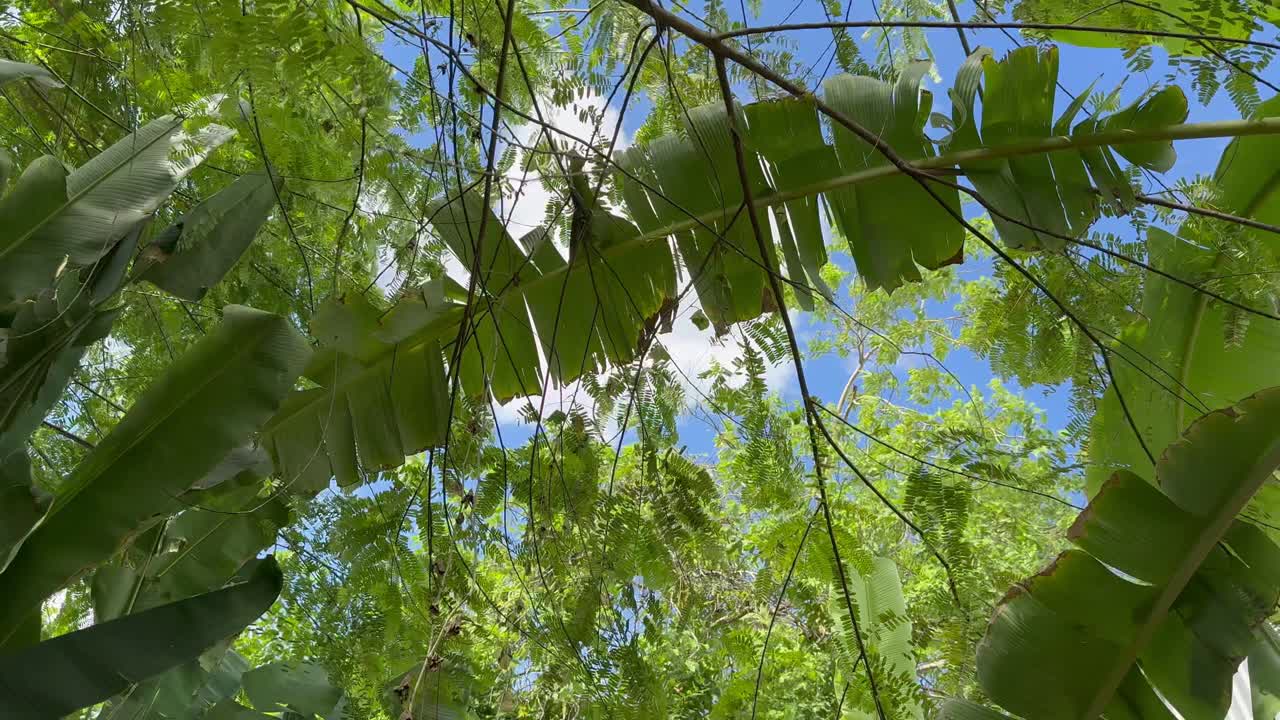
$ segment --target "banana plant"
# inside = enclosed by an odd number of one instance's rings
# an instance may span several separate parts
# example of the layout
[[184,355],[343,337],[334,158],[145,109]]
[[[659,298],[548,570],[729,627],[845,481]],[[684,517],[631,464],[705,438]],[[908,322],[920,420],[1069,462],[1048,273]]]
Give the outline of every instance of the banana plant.
[[0,577],[0,647],[39,619],[39,608],[44,599],[89,569],[109,559],[135,532],[181,508],[175,497],[188,490],[251,436],[278,406],[300,372],[310,351],[305,339],[282,317],[234,305],[226,310],[223,323],[178,359],[143,395],[115,427],[79,464],[51,506],[19,541]]
[[[264,455],[251,441],[305,367],[311,348],[287,319],[236,305],[225,309],[222,323],[171,365],[84,458],[53,498],[32,484],[25,446],[30,435],[60,396],[88,346],[106,336],[123,307],[116,301],[124,284],[146,280],[180,298],[197,300],[233,266],[266,220],[281,186],[266,173],[247,174],[192,209],[140,250],[150,219],[186,175],[234,132],[192,116],[210,116],[222,99],[216,98],[144,125],[79,168],[68,171],[52,156],[33,161],[0,202],[0,435],[0,660],[7,685],[0,712],[54,717],[135,689],[154,675],[188,663],[242,629],[271,605],[280,589],[280,572],[271,561],[254,560],[289,517],[281,500],[260,497]],[[40,641],[40,609],[47,597],[97,567],[92,579],[97,625],[45,642]],[[43,68],[0,62],[0,82],[21,79],[57,85]]]
[[[1261,30],[1262,22],[1280,27],[1280,7],[1266,0],[1226,0],[1210,3],[1199,0],[1146,0],[1142,2],[1101,5],[1085,0],[1020,0],[1012,10],[1016,20],[1060,24],[1064,26],[1045,33],[1056,41],[1089,47],[1131,48],[1146,45],[1162,45],[1173,55],[1211,56],[1217,44],[1193,39],[1185,35],[1210,28],[1214,36],[1246,40]],[[1179,33],[1184,37],[1135,36],[1134,30]],[[1096,28],[1114,28],[1118,31],[1113,33],[1070,29],[1072,25],[1086,24]]]
[[[275,566],[254,572],[243,588],[237,581],[288,518],[281,501],[260,497],[261,477],[249,471],[202,489],[198,484],[227,463],[278,406],[306,363],[311,348],[285,318],[234,305],[225,310],[223,323],[184,354],[145,393],[104,439],[84,458],[49,507],[16,541],[0,574],[0,662],[18,689],[5,695],[12,708],[52,708],[40,716],[54,717],[132,689],[153,676],[189,662],[259,617],[280,591],[280,572]],[[40,644],[40,608],[48,596],[100,564],[92,583],[98,625]],[[68,683],[73,689],[55,693],[48,682]],[[24,681],[30,674],[44,679],[41,683]],[[171,523],[165,519],[187,506]]]
[[[51,155],[34,161],[0,201],[0,369],[0,555],[0,571],[14,561],[19,548],[49,508],[50,498],[32,484],[25,444],[60,396],[88,347],[106,336],[123,307],[116,301],[124,284],[144,279],[183,298],[197,299],[232,267],[267,218],[278,188],[264,173],[248,174],[192,209],[138,253],[151,216],[190,171],[234,133],[211,121],[196,126],[222,102],[216,97],[145,125],[70,173]],[[0,66],[0,81],[24,78],[55,87],[57,83],[43,68],[7,62]]]
[[[592,370],[633,361],[674,315],[678,265],[691,275],[703,315],[719,330],[777,308],[763,268],[779,266],[776,249],[762,258],[746,221],[728,114],[718,103],[689,110],[685,130],[617,153],[612,207],[590,192],[575,191],[569,259],[561,255],[545,228],[514,239],[475,188],[436,201],[429,209],[433,230],[473,277],[474,293],[445,278],[404,293],[387,313],[373,312],[358,300],[335,301],[318,314],[311,330],[324,346],[305,375],[318,386],[294,393],[264,432],[278,475],[318,489],[334,478],[349,484],[363,471],[399,466],[406,454],[443,441],[444,427],[431,418],[440,408],[424,402],[455,373],[465,394],[491,393],[500,401],[541,392],[542,358],[553,381],[565,384]],[[1056,49],[1027,47],[998,60],[980,49],[961,68],[953,89],[951,118],[932,113],[932,97],[918,86],[928,65],[910,65],[895,82],[841,74],[824,82],[824,103],[864,126],[878,128],[884,141],[923,177],[909,178],[846,128],[825,122],[812,98],[766,100],[734,109],[744,137],[757,211],[771,213],[786,277],[802,303],[827,292],[817,274],[827,257],[821,230],[823,207],[843,235],[865,284],[890,291],[927,270],[962,261],[965,235],[957,187],[942,180],[963,173],[983,191],[1004,243],[1015,248],[1061,250],[1067,238],[1081,236],[1102,213],[1128,210],[1136,198],[1123,163],[1157,172],[1169,169],[1174,159],[1172,140],[1241,135],[1241,142],[1271,142],[1280,132],[1279,108],[1269,105],[1251,120],[1185,125],[1186,99],[1176,87],[1161,89],[1114,113],[1082,115],[1083,99],[1054,114],[1053,97],[1059,69]],[[950,132],[939,141],[922,132],[931,117]],[[979,114],[973,101],[981,85],[986,97]],[[426,367],[427,379],[411,380]]]
[[[1067,532],[1076,548],[1064,552],[1038,574],[1011,588],[998,606],[977,652],[978,679],[989,698],[1006,710],[1029,720],[1091,720],[1103,714],[1107,718],[1221,720],[1231,703],[1232,679],[1245,656],[1258,655],[1250,667],[1258,687],[1275,689],[1274,636],[1264,625],[1280,601],[1280,547],[1242,511],[1262,486],[1273,482],[1280,458],[1280,388],[1270,388],[1198,419],[1160,455],[1151,480],[1123,470],[1113,474]],[[944,706],[944,715],[954,719],[999,718],[1001,714],[957,700]]]
[[[56,399],[87,346],[106,335],[117,312],[111,305],[124,283],[149,218],[187,174],[234,132],[213,122],[189,132],[187,116],[169,115],[152,121],[69,174],[52,155],[33,161],[0,203],[0,330],[8,338],[0,358],[0,452],[20,445]],[[276,190],[265,174],[248,174],[197,206],[148,244],[134,265],[132,279],[145,279],[184,299],[197,299],[232,267],[267,218]],[[206,115],[222,100],[216,97],[196,108]]]
[[[0,208],[0,228],[0,306],[27,300],[54,283],[64,269],[91,266],[110,252],[117,243],[158,208],[188,173],[235,133],[231,129],[212,122],[188,129],[188,114],[160,116],[70,172],[52,155],[34,160],[24,171]],[[190,114],[212,115],[224,99],[217,95],[189,110]]]
[[[845,705],[855,712],[874,716],[878,707],[893,710],[893,717],[921,720],[924,715],[910,622],[897,565],[891,559],[879,557],[854,559],[846,573],[853,606],[859,615],[858,628],[854,628],[845,609],[844,600],[833,593],[830,612],[831,621],[837,628],[837,648],[842,662],[843,680],[850,685]],[[875,682],[874,692],[867,676],[868,671]]]

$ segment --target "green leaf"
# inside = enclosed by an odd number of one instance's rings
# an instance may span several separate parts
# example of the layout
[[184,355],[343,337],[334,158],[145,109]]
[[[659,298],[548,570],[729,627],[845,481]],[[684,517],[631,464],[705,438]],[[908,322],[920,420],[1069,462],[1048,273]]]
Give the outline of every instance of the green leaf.
[[1158,490],[1130,473],[1116,473],[1077,519],[1068,537],[1087,552],[1069,550],[1039,574],[1014,587],[1001,602],[978,649],[978,677],[989,697],[1006,709],[1029,720],[1091,718],[1102,712],[1112,717],[1171,718],[1160,696],[1188,720],[1220,719],[1229,707],[1232,678],[1238,665],[1254,645],[1254,629],[1273,612],[1280,597],[1280,549],[1258,528],[1235,518],[1280,465],[1280,388],[1272,388],[1196,420],[1182,437],[1167,448],[1155,469]]
[[240,568],[275,540],[277,530],[287,524],[289,516],[286,504],[278,498],[261,498],[256,495],[257,487],[250,487],[247,500],[234,505],[223,504],[223,508],[191,509],[184,512],[171,522],[165,533],[166,545],[174,548],[155,556],[148,569],[148,576],[138,602],[137,608],[145,608],[204,592],[221,586],[236,575]]
[[5,568],[26,536],[47,510],[53,498],[32,484],[28,457],[23,449],[0,458],[0,572]]
[[14,167],[14,162],[11,155],[6,151],[0,151],[0,196],[2,196],[6,189]]
[[[1119,359],[1111,361],[1116,385],[1107,389],[1093,422],[1090,443],[1091,465],[1086,476],[1093,491],[1116,469],[1126,469],[1150,478],[1152,465],[1127,419],[1117,396],[1117,385],[1131,416],[1137,419],[1144,443],[1153,454],[1174,440],[1198,413],[1197,408],[1220,406],[1261,387],[1280,383],[1280,365],[1257,361],[1258,356],[1280,346],[1280,324],[1264,321],[1249,323],[1242,342],[1234,346],[1222,342],[1229,309],[1194,289],[1150,273],[1145,282],[1141,309],[1143,318],[1126,329],[1112,351]],[[1148,252],[1156,267],[1169,274],[1191,280],[1213,274],[1218,258],[1212,249],[1152,227],[1148,232]]]
[[149,123],[68,174],[55,158],[45,156],[28,166],[13,189],[0,203],[0,305],[27,298],[53,283],[65,265],[88,266],[103,257],[127,233],[159,207],[181,180],[214,150],[234,134],[232,130],[210,123],[190,134],[183,129],[183,119],[168,114]]
[[323,386],[293,393],[263,429],[263,445],[271,451],[277,472],[294,492],[319,492],[334,478],[344,488],[361,480],[361,469],[399,467],[405,456],[443,442],[449,392],[440,347],[435,341],[419,344],[384,342],[378,339],[376,315],[361,297],[331,299],[317,313],[314,324],[322,345],[306,375]]
[[[747,121],[747,141],[768,164],[775,189],[801,186],[815,179],[833,176],[837,173],[835,158],[824,140],[818,114],[811,98],[790,98],[752,103],[744,108]],[[778,225],[789,277],[798,282],[807,282],[829,299],[833,293],[819,275],[827,260],[817,196],[799,198],[785,203],[785,212],[775,212],[775,220]],[[797,297],[804,303],[809,291],[797,288]]]
[[250,667],[244,657],[229,648],[231,642],[222,642],[207,650],[198,657],[151,678],[116,696],[104,708],[99,717],[129,718],[133,720],[196,720],[209,717],[206,713],[210,708],[235,696],[241,690],[241,676]]
[[3,59],[0,59],[0,85],[17,80],[28,79],[46,87],[63,87],[62,83],[56,79],[50,71],[43,67],[35,65]]
[[185,214],[172,226],[152,241],[145,251],[151,264],[138,277],[176,296],[191,301],[197,301],[230,270],[248,248],[275,205],[277,192],[282,192],[282,182],[275,188],[266,173],[245,174]]
[[[1150,582],[1160,582],[1168,579],[1173,573],[1180,558],[1190,551],[1196,540],[1193,517],[1181,509],[1151,483],[1130,472],[1121,470],[1116,472],[1093,499],[1069,530],[1068,537],[1080,547],[1097,557],[1106,557],[1110,565],[1138,579]],[[1163,552],[1151,552],[1150,548],[1161,548]]]
[[427,659],[415,663],[386,686],[383,697],[393,717],[430,718],[434,720],[463,720],[474,716],[466,710],[467,681],[458,670],[437,662]]
[[[1103,119],[1099,125],[1106,130],[1122,130],[1139,131],[1149,128],[1180,123],[1186,120],[1188,113],[1187,99],[1182,89],[1176,86],[1168,86]],[[1171,142],[1157,143],[1135,143],[1116,146],[1116,152],[1134,165],[1163,173],[1171,170],[1176,161],[1176,153]]]
[[260,562],[247,581],[241,584],[79,630],[41,643],[19,653],[0,657],[0,715],[31,717],[58,717],[105,700],[140,682],[198,656],[204,649],[248,626],[270,607],[282,588],[282,575],[273,558]]
[[[959,70],[952,93],[952,121],[959,129],[948,139],[947,151],[960,151],[1014,144],[1068,134],[1079,137],[1101,132],[1124,131],[1135,132],[1182,123],[1188,114],[1185,95],[1175,86],[1165,88],[1110,116],[1089,118],[1070,129],[1088,94],[1084,92],[1054,121],[1053,112],[1059,69],[1058,49],[1027,46],[1013,51],[997,62],[986,48],[979,48]],[[1004,242],[1014,248],[1062,250],[1066,243],[1063,237],[1080,237],[1099,216],[1099,203],[1093,185],[1102,189],[1104,196],[1125,198],[1123,209],[1131,206],[1133,193],[1107,146],[990,160],[962,161],[959,166],[994,211],[992,219]],[[1170,170],[1176,157],[1171,142],[1115,144],[1115,151],[1133,164],[1160,172]],[[980,126],[974,114],[979,63],[986,79]]]
[[120,309],[97,310],[99,304],[116,293],[123,279],[124,266],[134,250],[142,227],[139,223],[97,268],[83,273],[83,281],[75,274],[64,274],[54,287],[42,291],[36,300],[19,304],[7,327],[0,328],[0,414],[0,465],[10,468],[0,486],[8,501],[4,507],[8,515],[4,532],[0,534],[0,572],[4,569],[49,503],[38,501],[43,493],[30,486],[25,444],[62,395],[88,346],[106,336]]
[[541,275],[536,266],[529,262],[492,208],[483,207],[483,195],[474,188],[455,197],[437,199],[427,208],[428,216],[433,217],[432,226],[456,258],[468,271],[477,270],[476,287],[484,295],[477,298],[479,312],[463,353],[461,375],[464,388],[473,394],[489,387],[501,403],[519,395],[540,393],[541,380],[537,365],[536,341],[523,302],[519,297],[497,298],[499,291],[528,282]]
[[[1126,359],[1112,363],[1116,383],[1108,389],[1093,422],[1090,445],[1092,464],[1087,476],[1090,488],[1095,490],[1115,468],[1127,468],[1149,477],[1151,463],[1124,415],[1117,387],[1132,417],[1143,419],[1139,427],[1143,441],[1152,451],[1171,442],[1196,415],[1196,408],[1222,405],[1257,388],[1280,384],[1280,366],[1255,360],[1280,344],[1280,326],[1272,322],[1250,322],[1240,343],[1223,344],[1230,309],[1194,289],[1153,274],[1145,280],[1141,309],[1143,318],[1126,328],[1113,352]],[[1237,138],[1223,151],[1213,179],[1223,210],[1264,222],[1280,222],[1280,170],[1265,159],[1280,149],[1280,140],[1266,136]],[[1218,268],[1225,258],[1222,252],[1215,252],[1216,238],[1203,237],[1193,224],[1176,236],[1153,227],[1148,234],[1148,254],[1153,264],[1162,271],[1193,282],[1220,274]],[[1254,119],[1280,116],[1279,97],[1261,105]],[[1242,227],[1243,232],[1261,232]]]
[[90,585],[95,619],[99,622],[114,619],[127,614],[141,579],[137,571],[129,567],[114,565],[103,565],[95,571]]
[[[1249,0],[1228,0],[1210,5],[1199,0],[1145,0],[1141,3],[1100,4],[1092,0],[1020,0],[1012,12],[1015,20],[1070,25],[1075,24],[1106,28],[1137,29],[1182,33],[1204,32],[1220,36],[1245,39],[1250,37],[1261,20],[1280,26],[1280,11],[1272,3]],[[1056,41],[1088,47],[1130,48],[1160,44],[1173,55],[1205,55],[1209,52],[1203,44],[1187,39],[1075,30],[1055,30],[1045,33]]]
[[341,690],[332,686],[324,669],[315,664],[278,662],[259,667],[245,673],[242,679],[244,691],[255,708],[264,712],[276,712],[290,710],[309,716],[328,717],[342,700],[343,694]]
[[238,704],[233,700],[228,699],[220,702],[211,708],[205,716],[203,720],[270,720],[273,716],[264,714]]
[[[1224,150],[1214,176],[1214,182],[1219,192],[1219,202],[1223,210],[1273,225],[1280,225],[1280,168],[1267,160],[1280,150],[1280,138],[1272,136],[1236,137]],[[1261,104],[1253,114],[1252,119],[1280,117],[1280,97],[1274,97]],[[1243,228],[1248,233],[1265,233],[1260,230]],[[1266,242],[1266,246],[1276,248],[1275,242]],[[1269,232],[1263,236],[1271,240]]]
[[106,559],[147,520],[174,507],[172,497],[191,487],[248,438],[275,410],[305,363],[310,348],[296,330],[283,318],[249,308],[230,306],[225,311],[223,323],[182,356],[150,387],[104,440],[81,462],[48,512],[20,549],[0,579],[11,591],[0,597],[0,637],[6,637],[23,617],[37,611],[43,599],[76,577]]
[[1009,717],[999,712],[965,700],[952,698],[944,701],[939,712],[939,720],[1009,720]]
[[[962,261],[964,232],[957,220],[960,206],[958,191],[934,184],[927,190],[911,177],[897,176],[827,194],[833,214],[850,247],[860,275],[870,289],[881,288],[891,291],[905,282],[920,280],[918,266],[933,269]],[[905,160],[921,160],[936,154],[917,124],[922,99],[931,103],[930,94],[920,92],[919,84],[930,65],[926,61],[909,64],[894,85],[868,77],[841,75],[823,82],[826,103],[866,128],[874,128],[880,138]],[[877,150],[842,126],[834,126],[835,150],[843,172],[850,173],[888,166],[890,162]]]
[[[882,704],[910,717],[921,718],[923,712],[918,699],[918,684],[912,637],[912,624],[909,620],[897,566],[890,558],[868,558],[866,565],[858,570],[847,568],[845,572],[864,645],[875,673]],[[859,649],[842,600],[837,600],[833,609],[843,627],[841,636],[849,672],[857,675]],[[863,711],[874,711],[874,704],[868,704]],[[858,566],[856,560],[849,565]]]
[[75,281],[60,283],[57,288],[43,291],[35,302],[22,303],[11,326],[0,330],[0,336],[6,340],[0,360],[0,455],[20,449],[61,396],[80,360],[90,345],[106,336],[119,313],[118,309],[97,311],[90,304],[88,291]]

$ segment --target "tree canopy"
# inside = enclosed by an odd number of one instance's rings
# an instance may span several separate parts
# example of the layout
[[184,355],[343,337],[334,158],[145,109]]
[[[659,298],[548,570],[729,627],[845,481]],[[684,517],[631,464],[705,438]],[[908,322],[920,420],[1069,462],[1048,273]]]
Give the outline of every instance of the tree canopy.
[[477,0],[7,0],[0,26],[0,718],[247,720],[254,718],[873,718],[877,720],[1209,720],[1280,713],[1280,285],[1280,91],[1271,62],[1280,44],[1280,12],[1265,0],[1099,0],[706,2]]

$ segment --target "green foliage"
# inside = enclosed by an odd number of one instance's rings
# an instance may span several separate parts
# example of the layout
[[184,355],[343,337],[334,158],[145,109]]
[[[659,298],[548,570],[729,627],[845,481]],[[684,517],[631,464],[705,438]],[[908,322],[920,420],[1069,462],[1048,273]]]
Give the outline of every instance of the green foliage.
[[[0,37],[0,634],[21,693],[55,680],[75,689],[56,710],[105,719],[1085,716],[1086,686],[1125,655],[1104,632],[1155,628],[1120,687],[1137,715],[1164,716],[1148,685],[1193,719],[1218,720],[1223,686],[1248,654],[1257,708],[1274,706],[1273,482],[1247,503],[1202,495],[1273,439],[1268,394],[1209,418],[1160,462],[1141,452],[1165,447],[1217,397],[1216,406],[1272,384],[1275,101],[1262,102],[1249,74],[1270,55],[1257,46],[1175,52],[1164,81],[1121,108],[1118,93],[1092,93],[1054,111],[1059,65],[1053,46],[977,52],[949,88],[950,117],[934,112],[930,43],[954,40],[893,22],[950,18],[940,1],[883,2],[862,10],[823,0],[827,17],[888,25],[739,35],[718,45],[617,1],[125,3],[15,1]],[[190,620],[180,632],[154,614],[241,592],[268,550],[280,559],[280,603],[235,623]],[[1235,136],[1214,176],[1141,191],[1144,174],[1172,172],[1174,140]],[[1057,631],[1007,622],[1034,594],[1077,599],[1064,605],[1081,628],[1103,629],[1043,660]],[[1081,547],[1001,605],[1000,593],[1061,552],[1088,479],[1121,478],[1104,487],[1071,536]],[[765,3],[674,6],[713,32],[732,31],[766,12]],[[1222,84],[1257,120],[1180,124]],[[722,88],[716,62],[739,50],[816,95],[776,98],[771,81],[732,61]],[[1130,72],[1156,74],[1152,37],[1090,33],[1100,43],[1124,41]],[[95,663],[48,672],[49,661],[24,657],[91,642]],[[1091,22],[1148,27],[1130,2],[1097,10]],[[1248,4],[1235,3],[1214,32],[1243,37]],[[1028,398],[1069,393],[1068,426]],[[1178,589],[1168,619],[1148,616],[1160,587]],[[1053,18],[1059,9],[1020,3],[1013,17]],[[1032,645],[1003,644],[1009,633],[1051,631]]]
[[[1089,0],[1069,0],[1065,2],[1045,2],[1041,0],[1023,0],[1013,5],[1012,14],[1016,20],[1069,25],[1079,24],[1093,27],[1157,31],[1195,35],[1201,33],[1246,40],[1265,24],[1280,25],[1280,13],[1273,4],[1256,0],[1228,0],[1224,3],[1205,0],[1151,0],[1102,5]],[[1146,51],[1146,46],[1161,45],[1173,56],[1171,77],[1187,77],[1203,103],[1207,104],[1226,82],[1231,99],[1242,114],[1251,114],[1258,104],[1258,79],[1274,57],[1274,50],[1266,47],[1227,45],[1194,39],[1061,29],[1042,33],[1056,41],[1091,47],[1121,47],[1134,57]]]

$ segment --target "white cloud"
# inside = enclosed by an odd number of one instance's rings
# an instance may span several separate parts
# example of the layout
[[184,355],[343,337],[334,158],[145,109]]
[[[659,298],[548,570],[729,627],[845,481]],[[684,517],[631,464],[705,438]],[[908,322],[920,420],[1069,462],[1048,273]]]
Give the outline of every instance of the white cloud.
[[[659,336],[659,341],[670,356],[673,364],[679,369],[690,405],[705,404],[702,395],[710,390],[711,381],[698,376],[716,365],[731,369],[735,359],[741,356],[739,344],[740,335],[735,331],[717,340],[712,329],[700,330],[689,318],[689,313],[683,313],[673,324],[671,333]],[[794,365],[787,361],[767,368],[765,375],[766,384],[771,391],[785,395],[795,384]]]

